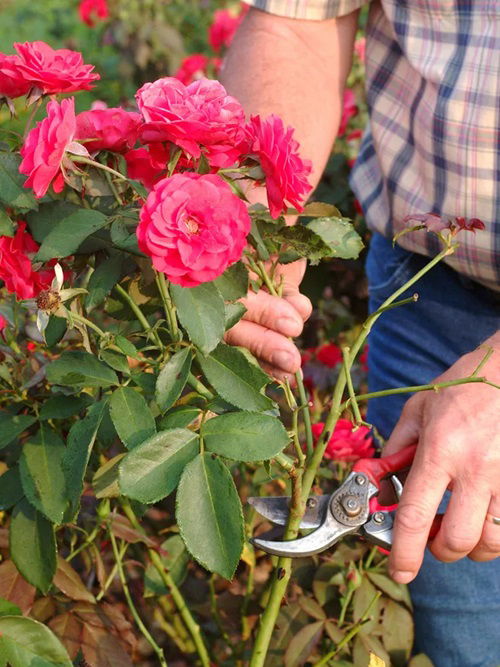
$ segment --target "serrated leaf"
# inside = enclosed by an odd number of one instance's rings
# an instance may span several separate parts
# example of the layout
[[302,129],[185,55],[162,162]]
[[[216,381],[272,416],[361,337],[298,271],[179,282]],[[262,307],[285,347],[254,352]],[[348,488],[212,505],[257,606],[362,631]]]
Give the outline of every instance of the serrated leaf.
[[222,339],[225,329],[225,316],[224,301],[216,286],[212,283],[205,283],[196,287],[190,288],[184,288],[177,285],[170,285],[172,298],[175,304],[180,322],[187,332],[191,341],[205,354],[211,352]]
[[13,415],[5,413],[0,413],[0,449],[1,449],[8,445],[17,437],[33,424],[36,422],[36,417],[28,415]]
[[129,387],[121,387],[113,392],[110,401],[110,415],[116,430],[121,440],[128,449],[132,449],[152,436],[156,433],[156,427],[155,420],[142,394]]
[[90,277],[87,287],[88,293],[85,298],[85,307],[88,312],[102,303],[115,285],[120,281],[123,261],[123,256],[120,254],[115,254],[99,264]]
[[285,667],[298,667],[304,664],[315,648],[323,632],[324,626],[324,621],[317,621],[301,628],[297,634],[292,638],[285,653],[284,660]]
[[289,442],[289,437],[286,430],[280,420],[272,416],[250,412],[232,412],[215,417],[204,422],[200,434],[203,438],[207,450],[231,459],[245,462],[266,460],[271,458],[283,450]]
[[307,228],[311,230],[316,234],[328,245],[331,250],[331,256],[346,259],[354,259],[358,257],[364,245],[362,240],[351,222],[344,218],[329,217],[325,218],[317,218],[307,225]]
[[89,459],[100,427],[108,408],[108,401],[106,399],[93,405],[84,418],[74,423],[69,432],[67,443],[67,448],[64,455],[62,465],[66,481],[66,494],[69,504],[66,520],[72,519],[78,509],[80,498],[83,488],[83,482]]
[[24,578],[43,593],[47,593],[51,585],[56,569],[56,543],[52,524],[24,498],[14,508],[10,525],[10,550],[11,556],[17,568]]
[[174,429],[167,431],[163,431],[150,438],[136,447],[124,457],[119,466],[119,480],[121,492],[129,497],[144,503],[154,503],[170,494],[176,487],[186,465],[197,455],[199,447],[198,435],[186,429]]
[[60,556],[57,556],[57,567],[53,582],[66,596],[73,600],[80,600],[94,603],[95,599],[91,592],[87,590],[79,575],[67,561]]
[[64,646],[68,652],[68,656],[74,661],[81,647],[81,642],[82,624],[71,612],[65,612],[54,617],[49,621],[48,625]]
[[79,413],[87,407],[92,401],[91,397],[86,394],[81,396],[55,396],[47,400],[42,406],[40,410],[39,417],[41,421],[52,419],[65,419]]
[[26,176],[19,173],[19,166],[21,162],[20,156],[14,153],[5,151],[0,151],[0,200],[3,204],[23,210],[37,209],[38,206],[32,190],[24,187]]
[[115,343],[124,354],[135,359],[139,359],[140,357],[137,349],[133,343],[131,343],[126,337],[119,335],[115,335]]
[[224,400],[243,410],[256,411],[265,411],[273,408],[273,402],[259,390],[272,379],[256,366],[249,362],[244,353],[235,347],[223,344],[219,344],[209,356],[197,355],[197,360],[208,380]]
[[201,409],[190,405],[182,405],[169,411],[159,422],[159,430],[166,430],[176,428],[184,428],[188,426],[201,415]]
[[216,572],[226,579],[232,579],[242,553],[244,538],[244,527],[241,503],[233,480],[229,471],[219,459],[208,453],[199,455],[186,466],[180,481],[176,499],[176,516],[182,537],[188,550],[200,564],[210,571]]
[[24,493],[22,488],[19,467],[17,466],[9,469],[0,476],[0,510],[10,509],[12,507],[23,497]]
[[65,207],[60,214],[58,209],[54,207],[54,215],[52,228],[44,238],[35,258],[36,261],[48,261],[52,259],[66,257],[76,252],[83,241],[89,236],[106,225],[108,221],[104,214],[94,209],[75,207],[71,210]]
[[246,313],[247,309],[241,302],[237,302],[233,303],[225,303],[225,329],[226,331],[234,326],[243,316]]
[[17,616],[6,616],[0,619],[0,645],[3,653],[11,667],[72,667],[72,663],[64,647],[48,627],[30,618]]
[[111,385],[118,384],[118,379],[115,372],[104,363],[100,361],[93,355],[80,349],[79,351],[68,351],[63,353],[60,358],[48,364],[46,368],[47,378],[51,384],[65,385],[84,388],[85,387],[107,387]]
[[142,252],[139,250],[138,245],[137,236],[134,231],[130,231],[124,221],[120,219],[113,221],[110,228],[110,234],[112,242],[115,247],[138,256],[144,256]]
[[4,207],[0,205],[0,236],[4,236],[13,237],[15,233],[15,228],[13,222],[7,213]]
[[32,607],[36,592],[36,588],[26,581],[19,572],[12,560],[6,560],[0,564],[0,596],[19,607],[23,614],[27,614]]
[[160,410],[164,412],[170,408],[177,400],[180,396],[186,384],[192,364],[192,350],[189,348],[184,348],[174,354],[161,369],[156,382],[155,398]]
[[235,301],[247,295],[249,284],[249,277],[247,268],[241,260],[229,266],[218,278],[213,281],[220,292],[225,301]]
[[109,366],[115,370],[121,373],[126,375],[130,375],[131,371],[126,356],[118,352],[109,349],[105,349],[100,352],[100,356],[102,360]]
[[366,574],[372,583],[394,600],[403,602],[410,610],[412,607],[411,600],[407,586],[395,582],[387,576],[376,572],[368,571]]
[[85,623],[83,627],[82,636],[82,649],[83,655],[87,664],[98,667],[114,667],[115,665],[121,667],[133,667],[133,663],[118,638],[111,634],[108,628],[103,626],[97,626],[90,623]]
[[[182,539],[179,535],[172,535],[163,542],[160,547],[164,553],[161,556],[161,560],[165,568],[169,573],[177,586],[181,586],[187,575],[187,567],[190,560],[190,556],[186,548]],[[155,567],[151,563],[146,568],[144,576],[145,597],[153,595],[164,595],[170,593]]]
[[63,471],[62,462],[65,451],[65,446],[59,435],[46,424],[42,424],[40,430],[26,441],[23,446],[19,462],[21,479],[24,492],[30,503],[53,523],[58,524],[62,522],[65,509],[67,505],[65,477]]
[[332,217],[341,218],[342,215],[338,209],[334,205],[324,202],[309,202],[304,208],[303,212],[297,212],[299,216],[306,217]]
[[97,499],[116,497],[120,497],[119,478],[119,464],[120,462],[126,454],[125,453],[121,453],[108,461],[99,468],[94,475],[92,482],[95,494]]

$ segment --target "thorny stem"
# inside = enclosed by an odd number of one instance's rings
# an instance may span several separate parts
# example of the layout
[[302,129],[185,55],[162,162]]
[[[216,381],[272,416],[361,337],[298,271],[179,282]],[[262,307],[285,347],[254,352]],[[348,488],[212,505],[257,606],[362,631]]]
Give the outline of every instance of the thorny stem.
[[162,301],[166,317],[168,322],[170,334],[173,341],[177,342],[179,339],[179,333],[175,308],[171,298],[167,281],[164,273],[155,271],[156,276],[155,278]]
[[348,347],[342,347],[343,362],[344,372],[346,377],[347,385],[348,392],[352,403],[352,409],[354,414],[355,420],[357,425],[361,424],[362,420],[361,415],[355,394],[352,382],[350,371],[350,358],[349,351],[350,351]]
[[72,162],[87,164],[89,165],[107,172],[112,175],[116,176],[121,180],[128,181],[129,179],[119,172],[115,170],[108,166],[86,157],[77,155],[72,155],[71,158]]
[[[148,553],[152,563],[171,595],[181,616],[191,635],[201,662],[204,667],[209,667],[210,663],[209,656],[202,637],[200,627],[191,614],[182,595],[169,572],[165,568],[163,563],[158,553],[154,549],[149,548]],[[144,536],[146,534],[127,500],[122,500],[122,507],[125,514],[135,529]]]
[[67,310],[69,320],[73,319],[74,320],[90,328],[98,334],[101,338],[106,336],[107,334],[95,324],[91,321],[75,312]]
[[141,632],[153,649],[158,657],[161,667],[167,667],[167,663],[165,659],[163,651],[149,632],[138,613],[130,594],[122,562],[123,555],[119,553],[115,537],[110,527],[109,533],[116,564],[117,564],[118,572],[124,594],[129,608],[135,621]]

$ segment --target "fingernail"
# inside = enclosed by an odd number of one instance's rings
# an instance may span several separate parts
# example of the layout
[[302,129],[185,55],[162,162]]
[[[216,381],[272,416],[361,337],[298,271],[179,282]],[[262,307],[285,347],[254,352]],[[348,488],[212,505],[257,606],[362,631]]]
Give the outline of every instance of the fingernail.
[[271,360],[272,364],[286,371],[290,372],[293,368],[293,358],[291,354],[285,351],[281,350],[273,353]]
[[415,572],[395,570],[391,570],[390,573],[392,579],[397,583],[402,584],[406,584],[413,580],[415,576]]
[[300,334],[302,329],[302,324],[297,320],[293,318],[287,317],[279,317],[275,322],[276,330],[284,335],[291,336],[295,336]]

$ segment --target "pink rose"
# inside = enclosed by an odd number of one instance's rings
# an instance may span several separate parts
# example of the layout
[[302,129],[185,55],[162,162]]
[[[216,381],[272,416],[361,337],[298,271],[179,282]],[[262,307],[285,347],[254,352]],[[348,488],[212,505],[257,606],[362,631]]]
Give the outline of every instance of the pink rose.
[[230,265],[240,259],[251,227],[250,217],[243,201],[233,194],[228,184],[217,174],[202,175],[187,171],[162,180],[155,185],[141,211],[137,234],[140,249],[151,257],[156,270],[163,272],[173,283],[186,287],[193,287],[216,278]]
[[92,82],[100,78],[99,74],[91,72],[95,66],[83,64],[83,59],[80,53],[66,49],[55,50],[43,41],[35,41],[23,43],[15,43],[14,46],[20,56],[21,60],[19,67],[25,78],[40,89],[46,94],[67,93],[82,90],[91,90]]
[[159,143],[152,143],[146,148],[142,147],[128,151],[124,156],[127,166],[127,176],[142,183],[146,188],[150,189],[160,180],[165,177],[170,154],[163,144]]
[[90,27],[94,27],[97,20],[104,20],[110,17],[110,12],[106,0],[81,0],[78,10],[79,12],[80,20],[85,23]]
[[16,294],[17,298],[21,300],[33,298],[43,289],[48,289],[54,275],[54,271],[43,271],[37,272],[33,271],[30,256],[35,254],[39,247],[27,231],[25,222],[19,222],[17,230],[13,238],[6,236],[0,236],[0,279],[4,281],[6,289],[10,292]]
[[196,53],[198,54],[193,54],[183,59],[180,66],[174,75],[174,77],[186,85],[207,75],[207,69],[211,59],[206,55]]
[[278,116],[272,115],[263,120],[258,116],[252,116],[247,127],[248,152],[258,160],[265,174],[265,181],[270,212],[272,217],[276,218],[287,209],[287,204],[293,206],[298,210],[303,210],[302,203],[312,189],[308,181],[312,168],[311,161],[301,159],[299,155],[299,144],[293,137],[294,130],[290,127],[285,128],[282,120]]
[[63,189],[64,183],[63,166],[70,168],[71,164],[64,165],[66,151],[70,149],[74,152],[86,152],[84,148],[73,141],[76,130],[76,123],[74,107],[74,98],[63,99],[60,105],[57,101],[52,101],[47,104],[47,116],[30,131],[20,152],[23,158],[19,168],[20,173],[28,175],[24,187],[32,187],[37,198],[44,197],[51,183],[54,191],[59,192]]
[[223,46],[225,48],[229,47],[239,26],[248,10],[248,5],[242,5],[239,15],[235,16],[228,9],[222,9],[215,11],[213,21],[208,31],[208,42],[217,54]]
[[202,149],[211,165],[218,167],[229,167],[237,161],[240,155],[239,146],[244,136],[244,124],[245,118],[243,109],[237,100],[228,95],[224,87],[218,81],[202,79],[185,86],[176,78],[166,77],[144,85],[135,95],[140,110],[146,122],[140,135],[143,142],[171,141],[180,147],[189,155],[196,159],[200,157]]
[[[360,426],[356,429],[350,420],[346,419],[339,419],[330,438],[325,451],[324,458],[337,461],[354,462],[361,458],[372,458],[375,452],[372,443],[373,439],[370,434],[370,430],[364,426]],[[320,422],[312,425],[313,436],[317,442],[324,428],[324,423]]]
[[89,152],[93,153],[104,150],[119,153],[123,153],[133,148],[137,140],[142,119],[140,114],[126,111],[120,108],[111,108],[103,110],[93,110],[82,112],[76,116],[76,130],[75,139],[82,142]]
[[24,76],[19,67],[21,60],[18,55],[7,55],[0,53],[0,97],[15,98],[27,94],[32,85]]
[[357,114],[358,110],[354,93],[350,88],[346,88],[344,92],[343,109],[340,125],[338,131],[338,136],[342,136],[345,132],[350,118]]

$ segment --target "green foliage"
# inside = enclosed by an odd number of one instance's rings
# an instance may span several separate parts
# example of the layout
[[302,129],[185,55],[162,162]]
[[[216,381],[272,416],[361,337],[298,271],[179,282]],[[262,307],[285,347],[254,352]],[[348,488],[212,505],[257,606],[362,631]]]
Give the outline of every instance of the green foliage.
[[36,665],[40,667],[71,667],[72,663],[66,651],[60,642],[46,626],[32,619],[18,616],[5,616],[0,619],[0,658],[6,659],[11,667],[27,667],[27,665]]
[[212,283],[204,283],[197,287],[189,288],[183,288],[176,285],[171,286],[172,295],[180,321],[185,328],[192,342],[200,349],[203,354],[209,354],[221,340],[225,330],[225,318],[224,301],[217,287]]
[[154,418],[143,396],[132,388],[126,387],[121,387],[113,392],[110,401],[110,412],[111,418],[118,434],[123,443],[128,449],[132,449],[146,440],[156,433],[156,426]]
[[180,396],[186,384],[191,367],[192,361],[192,350],[189,348],[184,348],[174,354],[162,368],[157,378],[155,395],[157,403],[162,413],[171,408]]

